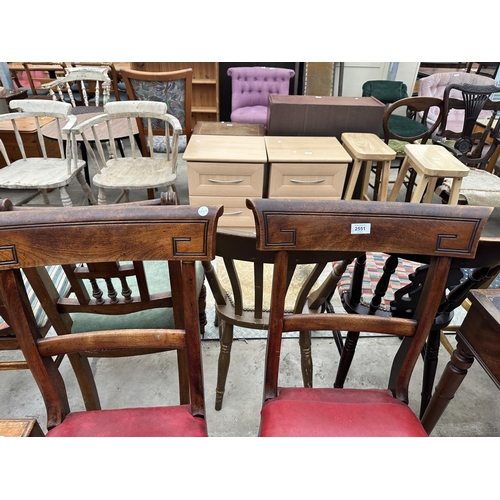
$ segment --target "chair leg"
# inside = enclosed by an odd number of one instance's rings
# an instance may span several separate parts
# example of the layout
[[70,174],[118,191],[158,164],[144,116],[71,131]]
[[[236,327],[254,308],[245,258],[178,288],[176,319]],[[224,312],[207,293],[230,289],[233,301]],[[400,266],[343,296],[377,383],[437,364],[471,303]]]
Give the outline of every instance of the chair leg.
[[66,186],[62,186],[60,187],[59,188],[59,192],[62,203],[62,205],[66,207],[70,207],[73,206],[71,199],[65,187]]
[[440,331],[438,330],[430,331],[425,347],[422,386],[420,412],[420,419],[423,416],[431,398],[437,368],[438,354],[440,343]]
[[301,357],[301,367],[304,387],[311,388],[313,387],[312,381],[313,367],[311,352],[311,331],[299,331],[299,342]]
[[234,326],[224,321],[219,319],[220,349],[218,364],[218,368],[216,390],[215,410],[221,410],[222,402],[225,390],[225,386],[230,363]]
[[177,350],[178,374],[179,378],[179,385],[180,405],[190,404],[190,396],[189,375],[189,371],[187,357],[187,351],[184,349],[180,350]]
[[350,330],[347,334],[344,346],[339,362],[339,366],[337,372],[336,378],[334,384],[334,388],[343,388],[348,372],[352,362],[359,337],[360,333],[358,332],[351,332]]
[[198,309],[200,329],[200,334],[203,336],[205,332],[205,327],[207,323],[206,312],[206,287],[203,283],[198,298]]
[[74,353],[72,354],[68,354],[68,358],[71,364],[81,391],[85,407],[87,411],[94,410],[100,410],[101,408],[100,402],[96,386],[94,377],[91,370],[88,358],[80,355],[79,353]]
[[79,171],[76,175],[76,177],[88,199],[92,205],[96,205],[98,203],[97,202],[93,193],[89,185],[86,180],[84,175],[82,171]]

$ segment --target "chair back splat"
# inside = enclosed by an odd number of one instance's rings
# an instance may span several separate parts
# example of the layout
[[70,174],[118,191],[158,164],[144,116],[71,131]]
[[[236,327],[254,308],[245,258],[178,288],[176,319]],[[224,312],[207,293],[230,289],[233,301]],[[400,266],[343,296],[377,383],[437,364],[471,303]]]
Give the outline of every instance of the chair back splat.
[[[205,413],[195,262],[214,259],[216,226],[222,207],[210,206],[201,210],[192,206],[159,206],[131,204],[105,207],[75,207],[61,211],[54,209],[16,209],[3,212],[0,223],[0,298],[24,356],[44,399],[47,411],[48,436],[207,436]],[[188,376],[189,402],[175,406],[137,407],[111,410],[71,411],[62,375],[52,357],[66,354],[70,356],[101,352],[112,356],[115,351],[121,356],[126,352],[175,350],[185,355]],[[45,266],[61,265],[92,279],[99,276],[100,268],[118,260],[135,264],[152,261],[168,262],[169,276],[165,270],[164,281],[170,281],[170,292],[164,295],[163,302],[173,308],[174,327],[127,327],[101,329],[98,324],[93,331],[71,332],[71,312],[80,310],[79,301],[74,299],[64,300],[59,297],[45,271]],[[123,299],[111,294],[105,299],[97,294],[92,298],[87,295],[87,305],[92,309],[106,308],[108,315],[118,314],[121,305],[130,304],[133,311],[141,301],[153,302],[154,293],[148,299],[146,287],[139,285],[140,292],[129,296],[126,286]],[[43,338],[36,321],[22,280],[21,270],[25,271],[58,335]],[[120,275],[122,283],[132,272],[132,266],[124,266]]]
[[[255,213],[257,244],[258,250],[276,252],[274,270],[264,384],[264,402],[261,415],[260,436],[392,436],[426,435],[417,418],[408,407],[408,387],[413,369],[423,347],[441,301],[453,257],[473,258],[483,228],[491,212],[491,208],[419,204],[352,201],[320,201],[253,199],[246,204]],[[348,260],[355,253],[373,251],[396,255],[409,253],[430,259],[429,270],[417,309],[412,318],[383,317],[367,314],[286,314],[284,308],[287,270],[296,252],[317,252],[331,251],[335,258],[343,252]],[[394,335],[405,338],[393,361],[387,389],[284,388],[278,383],[282,333],[301,330],[328,330],[359,331]]]

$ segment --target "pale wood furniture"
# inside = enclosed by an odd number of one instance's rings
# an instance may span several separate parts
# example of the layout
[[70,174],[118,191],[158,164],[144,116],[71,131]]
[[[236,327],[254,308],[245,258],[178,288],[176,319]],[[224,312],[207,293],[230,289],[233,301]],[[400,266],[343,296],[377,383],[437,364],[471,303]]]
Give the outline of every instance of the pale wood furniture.
[[[0,293],[10,314],[9,318],[27,362],[41,392],[47,409],[47,436],[207,436],[205,413],[196,281],[196,262],[214,259],[217,220],[222,207],[158,206],[137,204],[100,207],[75,207],[61,211],[53,209],[21,209],[3,212],[0,225]],[[83,357],[87,355],[123,356],[140,352],[155,352],[175,349],[187,368],[189,400],[184,404],[175,406],[133,407],[112,410],[71,412],[62,376],[51,358],[65,354]],[[92,329],[70,334],[71,325],[70,312],[82,311],[84,304],[95,314],[100,307],[106,310],[101,312],[113,319],[124,307],[137,312],[140,302],[148,308],[153,305],[151,299],[162,298],[161,294],[148,294],[145,284],[146,275],[140,269],[144,261],[157,261],[164,264],[156,277],[159,281],[170,282],[171,290],[163,295],[164,307],[173,307],[174,327],[162,326],[161,319],[166,319],[165,312],[159,316],[160,324],[154,327],[135,326],[126,320],[125,326],[110,326],[109,322],[95,323]],[[78,300],[60,301],[43,272],[48,265],[61,265],[72,269],[74,277],[73,286],[81,276],[94,281],[118,258],[133,264],[139,284],[139,291],[132,293],[127,284],[132,264],[122,267],[115,264],[124,297],[118,298],[107,280],[109,297],[105,299],[92,284],[94,295],[89,301],[90,291],[81,305]],[[32,313],[22,280],[22,268],[39,295],[44,297],[44,305],[59,335],[43,339]]]
[[438,145],[407,144],[404,149],[406,155],[388,201],[395,201],[409,169],[413,168],[418,177],[416,186],[411,198],[411,202],[416,203],[431,203],[438,179],[446,178],[450,178],[452,182],[448,204],[457,204],[461,185],[463,178],[469,174],[470,169],[443,147]]
[[[14,131],[18,148],[21,152],[22,159],[11,161],[4,145],[0,141],[0,151],[7,166],[0,170],[0,187],[7,189],[31,189],[40,191],[45,204],[49,204],[47,189],[59,189],[61,200],[63,206],[72,206],[72,202],[65,188],[76,177],[86,196],[93,204],[97,201],[85,179],[83,171],[85,166],[85,162],[69,154],[71,145],[70,134],[71,127],[76,123],[76,117],[70,113],[72,109],[71,104],[46,100],[37,100],[25,99],[18,101],[12,101],[10,107],[14,107],[20,111],[7,114],[1,116],[0,121],[7,121],[11,123]],[[36,125],[36,131],[41,153],[39,157],[28,157],[25,152],[23,141],[23,136],[19,133],[16,121],[25,118],[34,118]],[[45,146],[40,117],[49,117],[54,118],[57,124],[57,135],[58,157],[51,157]]]
[[383,103],[372,97],[316,96],[292,96],[270,95],[268,117],[266,128],[267,134],[271,136],[333,136],[340,140],[343,132],[361,132],[378,134],[381,128],[385,107]]
[[215,62],[130,62],[131,69],[135,70],[151,72],[167,72],[183,70],[190,68],[193,70],[192,89],[192,110],[194,123],[201,121],[219,121],[219,63]]
[[41,89],[48,91],[53,100],[71,103],[73,107],[80,105],[87,106],[91,105],[96,106],[103,106],[109,101],[112,82],[109,75],[110,67],[76,67],[74,68],[66,68],[66,74],[51,82],[41,85]]
[[369,178],[373,162],[377,162],[377,169],[380,169],[381,174],[380,187],[380,192],[374,195],[374,200],[387,201],[390,169],[392,160],[396,159],[396,152],[385,143],[375,134],[357,133],[343,133],[341,138],[343,146],[353,159],[353,164],[349,179],[344,196],[345,200],[351,200],[360,173],[362,173],[362,179],[360,199],[369,199],[368,192]]
[[269,164],[269,181],[268,198],[302,198],[325,199],[341,199],[344,187],[344,183],[348,165],[352,160],[350,156],[335,137],[298,137],[266,136],[265,141]]
[[36,419],[0,419],[0,437],[44,437],[44,434]]
[[190,203],[196,205],[212,204],[216,202],[224,205],[224,213],[219,222],[219,227],[237,230],[254,231],[254,224],[252,214],[246,207],[246,197],[263,197],[264,181],[264,171],[267,160],[265,137],[253,136],[194,135],[189,143],[183,157],[187,164],[187,168]]
[[[465,207],[431,204],[391,203],[364,201],[320,201],[256,199],[247,201],[256,218],[257,250],[275,253],[268,339],[266,353],[263,406],[261,411],[260,436],[426,436],[425,432],[418,419],[408,406],[408,388],[413,371],[439,307],[453,257],[474,258],[480,235],[492,210],[485,207]],[[430,257],[430,270],[423,285],[419,306],[413,318],[380,317],[368,314],[286,314],[284,308],[288,271],[298,253],[305,251],[313,255],[318,252],[331,252],[333,258],[351,258],[353,254],[370,251],[392,254],[410,253]],[[280,351],[283,332],[320,330],[360,331],[381,333],[404,337],[392,363],[387,389],[292,388],[279,386]],[[385,357],[379,361],[389,368],[390,364]]]
[[463,381],[475,359],[489,376],[496,386],[500,389],[500,291],[488,289],[480,290],[470,290],[468,297],[471,302],[470,308],[462,324],[457,332],[457,346],[444,370],[442,375],[425,413],[422,418],[422,424],[427,432],[431,433],[437,423]]
[[[129,190],[134,189],[163,189],[175,191],[175,183],[177,176],[178,152],[178,144],[181,127],[179,120],[167,112],[167,106],[164,102],[144,101],[119,101],[106,104],[102,113],[92,117],[73,127],[71,132],[74,146],[72,155],[77,156],[76,144],[79,136],[83,139],[88,153],[96,161],[97,173],[92,180],[93,185],[98,186],[98,204],[107,203],[106,189],[120,189],[122,194],[114,201],[129,201]],[[114,120],[122,120],[122,125],[126,128],[131,147],[121,158],[117,153],[114,132]],[[144,139],[149,151],[149,156],[142,156],[135,144],[135,123],[146,121],[147,135]],[[153,146],[153,122],[156,132],[163,126],[163,137],[167,146],[165,154],[155,153]],[[99,128],[107,130],[108,136],[104,141],[99,138]],[[112,155],[106,153],[102,143],[108,140]],[[97,156],[88,141],[95,141]]]
[[193,134],[210,135],[236,135],[243,136],[247,135],[256,136],[265,136],[265,131],[264,126],[257,124],[226,122],[198,122],[193,129]]

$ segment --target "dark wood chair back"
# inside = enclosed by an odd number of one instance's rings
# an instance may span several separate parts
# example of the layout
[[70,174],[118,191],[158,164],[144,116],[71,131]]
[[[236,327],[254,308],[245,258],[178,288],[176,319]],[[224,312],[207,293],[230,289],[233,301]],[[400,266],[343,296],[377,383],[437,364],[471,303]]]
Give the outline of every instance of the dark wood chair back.
[[[187,368],[190,411],[195,416],[204,417],[204,402],[200,352],[200,332],[195,262],[214,259],[216,225],[222,207],[209,207],[203,212],[192,206],[153,206],[154,201],[143,204],[128,204],[100,207],[75,207],[62,211],[54,209],[16,209],[3,212],[1,222],[0,298],[7,313],[8,323],[15,333],[21,349],[41,391],[47,408],[49,429],[62,423],[70,412],[69,405],[61,376],[51,357],[68,354],[75,369],[74,358],[85,361],[88,354],[99,354],[107,356],[174,350],[184,353]],[[45,339],[34,318],[20,271],[26,274],[58,335]],[[94,323],[93,331],[72,332],[73,316],[77,312],[102,315],[111,319],[128,314],[121,325],[108,320]],[[61,265],[66,271],[74,296],[60,297],[46,271],[46,266]],[[133,314],[142,311],[146,315],[155,308],[165,317],[167,308],[173,309],[174,327],[164,326],[169,322],[160,318],[156,326],[146,327],[146,317],[132,320]],[[166,262],[168,268],[156,269],[156,279],[168,286],[171,292],[163,293],[152,290],[147,271],[147,262]],[[104,277],[107,299],[96,280]],[[84,362],[82,376],[93,377]],[[122,296],[118,297],[117,286],[111,279],[117,277]],[[131,277],[137,281],[135,292],[130,283]],[[82,283],[87,280],[91,283],[88,289]]]
[[[405,338],[394,360],[388,384],[395,398],[408,403],[408,386],[415,363],[423,347],[439,307],[453,257],[473,258],[483,228],[491,212],[491,208],[449,206],[441,205],[351,201],[321,202],[290,200],[255,200],[247,201],[247,206],[254,211],[257,231],[257,250],[275,253],[273,284],[265,375],[264,400],[278,396],[278,382],[280,347],[283,332],[306,330],[327,330],[360,331],[395,335]],[[356,252],[370,251],[398,255],[409,254],[427,256],[430,260],[418,307],[412,318],[382,317],[371,314],[314,314],[310,315],[284,314],[285,279],[290,262],[293,262],[295,253],[305,251],[312,253],[329,251],[333,254],[344,252],[348,259]]]

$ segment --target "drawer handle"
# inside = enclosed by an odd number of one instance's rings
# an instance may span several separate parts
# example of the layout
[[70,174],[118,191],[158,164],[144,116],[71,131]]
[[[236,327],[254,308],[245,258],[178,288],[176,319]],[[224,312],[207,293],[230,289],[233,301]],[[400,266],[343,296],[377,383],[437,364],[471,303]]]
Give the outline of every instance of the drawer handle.
[[228,216],[234,215],[238,215],[243,213],[243,211],[239,210],[241,211],[229,212],[224,212],[223,215],[230,215]]
[[308,184],[312,184],[321,183],[325,181],[325,179],[309,180],[311,181],[306,180],[290,179],[290,182],[297,183]]
[[226,184],[232,184],[239,183],[243,182],[243,179],[228,180],[224,180],[212,179],[208,178],[209,182],[215,183]]

